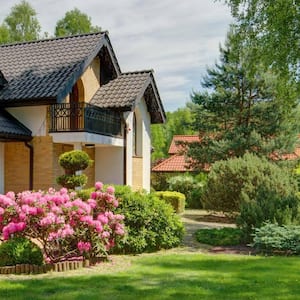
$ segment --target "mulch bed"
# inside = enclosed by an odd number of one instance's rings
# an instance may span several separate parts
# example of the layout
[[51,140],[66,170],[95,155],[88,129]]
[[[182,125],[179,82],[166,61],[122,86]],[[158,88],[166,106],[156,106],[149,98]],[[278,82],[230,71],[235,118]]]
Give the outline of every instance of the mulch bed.
[[219,246],[213,247],[209,249],[209,252],[213,253],[224,254],[238,254],[249,255],[253,255],[257,254],[257,250],[249,246],[239,245],[236,246]]

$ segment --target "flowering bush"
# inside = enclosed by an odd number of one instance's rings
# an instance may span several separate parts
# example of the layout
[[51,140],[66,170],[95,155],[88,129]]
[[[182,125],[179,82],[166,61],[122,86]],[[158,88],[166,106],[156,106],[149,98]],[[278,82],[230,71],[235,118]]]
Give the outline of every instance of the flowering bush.
[[114,195],[114,187],[109,187],[104,192],[102,183],[98,182],[95,185],[95,191],[91,193],[90,198],[86,202],[78,198],[76,192],[69,193],[67,189],[63,188],[58,192],[51,188],[46,192],[40,192],[25,191],[16,195],[12,192],[0,196],[0,230],[4,241],[16,236],[25,237],[37,240],[42,247],[47,260],[53,261],[57,261],[71,257],[82,255],[89,258],[101,255],[106,255],[109,250],[121,239],[124,234],[124,226],[123,222],[124,216],[113,212],[119,204]]

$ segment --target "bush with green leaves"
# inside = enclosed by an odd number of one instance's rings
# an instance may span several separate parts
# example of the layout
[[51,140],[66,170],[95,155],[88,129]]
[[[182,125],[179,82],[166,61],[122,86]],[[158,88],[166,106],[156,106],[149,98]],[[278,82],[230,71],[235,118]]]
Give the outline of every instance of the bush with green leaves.
[[295,194],[292,193],[288,195],[281,195],[275,190],[271,190],[264,186],[260,185],[257,189],[255,199],[241,202],[240,213],[237,218],[237,224],[242,230],[244,240],[249,241],[251,240],[254,229],[262,226],[267,221],[281,225],[286,224],[295,224],[299,223],[299,197]]
[[87,176],[84,174],[76,174],[76,171],[80,171],[85,169],[93,163],[88,154],[81,150],[73,150],[64,153],[60,155],[59,159],[59,163],[61,167],[65,169],[65,174],[57,177],[56,181],[60,185],[69,189],[75,189],[76,187],[80,187],[84,186],[87,182]]
[[254,237],[252,246],[259,250],[261,252],[269,254],[300,254],[300,226],[291,225],[287,225],[281,226],[277,224],[265,223],[262,227],[255,229]]
[[217,228],[209,229],[205,228],[197,230],[196,233],[196,238],[198,242],[210,245],[217,246],[230,246],[237,245],[241,243],[241,230],[237,228],[225,227],[223,228]]
[[125,216],[124,223],[128,234],[126,240],[117,245],[117,252],[122,253],[138,253],[155,251],[155,250],[171,248],[179,245],[182,240],[184,232],[184,227],[180,219],[173,210],[172,206],[159,199],[152,193],[149,194],[141,192],[129,192],[128,186],[121,191],[116,189],[119,199],[119,206],[117,212]]
[[38,246],[28,239],[23,237],[15,237],[0,244],[0,266],[13,266],[19,264],[26,264],[43,265],[43,255],[41,250]]
[[202,208],[201,199],[203,193],[206,180],[206,175],[202,173],[195,176],[193,176],[189,174],[180,175],[172,177],[171,177],[167,180],[168,184],[168,190],[175,191],[182,193],[186,196],[186,207],[191,208]]
[[172,206],[176,212],[177,213],[183,213],[185,208],[185,195],[181,193],[172,191],[158,191],[160,192],[155,192],[155,195],[160,199],[167,203],[171,204]]
[[229,212],[239,212],[242,203],[247,203],[251,201],[256,201],[257,194],[260,186],[264,187],[265,191],[269,191],[281,197],[285,197],[293,195],[297,192],[297,184],[294,178],[284,169],[269,161],[265,158],[261,158],[253,154],[247,153],[244,156],[214,163],[208,176],[207,185],[204,193],[202,199],[205,208],[218,211]]
[[60,155],[59,160],[59,165],[66,170],[70,171],[71,173],[72,174],[77,171],[86,169],[89,166],[94,162],[92,161],[87,153],[81,150],[73,150],[64,153]]

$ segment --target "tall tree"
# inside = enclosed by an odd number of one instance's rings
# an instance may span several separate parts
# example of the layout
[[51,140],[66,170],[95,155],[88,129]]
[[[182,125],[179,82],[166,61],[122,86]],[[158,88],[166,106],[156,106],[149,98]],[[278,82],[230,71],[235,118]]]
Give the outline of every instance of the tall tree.
[[189,155],[193,158],[193,162],[201,167],[206,163],[210,163],[233,156],[242,156],[246,151],[253,152],[259,155],[269,155],[275,152],[287,151],[293,148],[297,135],[296,109],[297,105],[295,100],[297,92],[294,85],[286,86],[286,82],[282,82],[280,78],[270,71],[265,72],[258,64],[255,69],[255,73],[251,67],[252,60],[248,61],[249,48],[237,35],[233,27],[228,35],[225,47],[220,47],[220,63],[216,64],[214,68],[209,68],[201,84],[206,91],[192,94],[192,101],[198,105],[195,124],[202,139],[200,144],[190,144]]
[[232,14],[236,21],[237,26],[242,34],[244,41],[252,45],[255,53],[255,59],[260,58],[267,66],[272,66],[273,70],[279,70],[281,74],[288,74],[292,75],[293,79],[299,82],[300,70],[300,4],[299,0],[224,0],[231,8]]
[[65,16],[56,23],[55,32],[55,36],[59,37],[60,36],[65,36],[79,34],[87,33],[92,32],[96,32],[101,30],[101,28],[97,26],[93,26],[91,22],[91,18],[86,14],[82,12],[79,9],[75,8],[73,10],[66,12]]
[[[36,40],[39,38],[39,34],[41,30],[41,27],[38,20],[36,16],[36,12],[29,3],[23,0],[20,3],[12,7],[10,14],[5,18],[4,23],[1,27],[0,31],[1,38],[1,42],[14,41],[18,42],[19,41],[25,41]],[[2,35],[5,35],[4,39]],[[8,37],[7,35],[8,31]]]
[[0,25],[0,44],[4,44],[10,42],[10,40],[9,31],[6,25],[5,24],[1,24],[3,25]]

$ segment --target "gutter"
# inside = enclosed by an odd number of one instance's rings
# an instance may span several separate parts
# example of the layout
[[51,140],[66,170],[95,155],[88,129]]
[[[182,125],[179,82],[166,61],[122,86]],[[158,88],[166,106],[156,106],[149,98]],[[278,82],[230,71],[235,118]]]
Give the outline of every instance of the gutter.
[[29,160],[30,158],[29,165],[29,190],[33,190],[33,174],[34,158],[34,150],[32,144],[31,145],[28,141],[24,142],[25,146],[29,149]]

